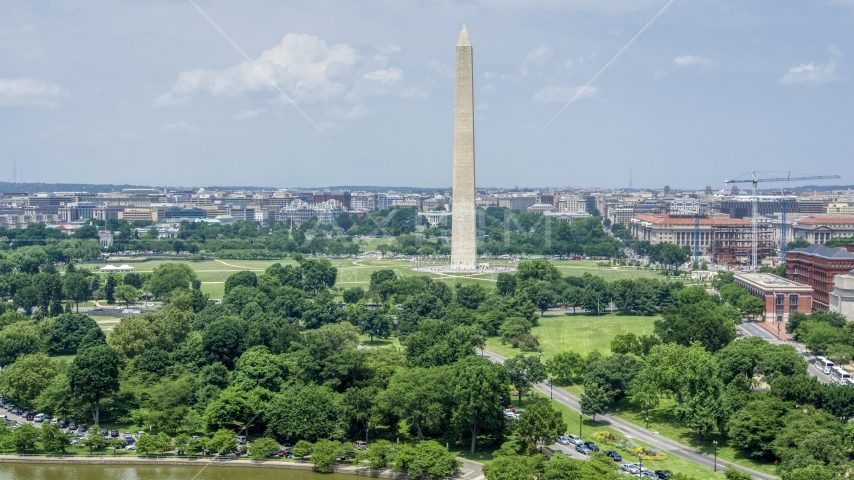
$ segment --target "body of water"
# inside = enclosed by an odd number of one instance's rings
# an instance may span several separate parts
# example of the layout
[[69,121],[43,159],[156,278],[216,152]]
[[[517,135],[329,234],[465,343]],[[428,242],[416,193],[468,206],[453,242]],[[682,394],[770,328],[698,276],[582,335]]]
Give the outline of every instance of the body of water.
[[55,465],[33,464],[0,464],[0,480],[271,480],[275,479],[288,480],[354,480],[354,475],[336,474],[322,474],[310,471],[273,468],[242,467],[211,465],[187,466],[101,465],[81,465],[71,464]]

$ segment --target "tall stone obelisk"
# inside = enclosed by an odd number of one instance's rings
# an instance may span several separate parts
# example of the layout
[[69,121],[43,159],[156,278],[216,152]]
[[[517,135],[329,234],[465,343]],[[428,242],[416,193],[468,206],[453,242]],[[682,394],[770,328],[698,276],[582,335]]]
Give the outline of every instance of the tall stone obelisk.
[[456,48],[455,102],[454,116],[454,149],[452,223],[452,241],[451,250],[452,270],[475,270],[477,266],[476,233],[475,174],[474,139],[473,70],[472,47],[464,24]]

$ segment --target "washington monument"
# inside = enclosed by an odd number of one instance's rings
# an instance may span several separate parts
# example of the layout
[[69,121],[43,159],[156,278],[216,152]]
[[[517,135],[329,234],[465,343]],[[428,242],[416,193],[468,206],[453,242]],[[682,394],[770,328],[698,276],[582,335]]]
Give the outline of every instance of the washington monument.
[[451,257],[452,269],[457,270],[472,271],[477,270],[475,184],[473,77],[472,46],[464,24],[456,48],[455,102],[454,115],[454,146],[452,222],[452,234]]

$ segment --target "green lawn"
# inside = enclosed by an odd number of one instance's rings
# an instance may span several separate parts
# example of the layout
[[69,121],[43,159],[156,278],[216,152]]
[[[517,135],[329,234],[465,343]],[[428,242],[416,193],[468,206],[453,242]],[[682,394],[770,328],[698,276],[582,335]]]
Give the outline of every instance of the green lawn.
[[[612,313],[598,316],[594,315],[578,314],[572,315],[571,311],[564,315],[546,316],[539,318],[539,325],[532,329],[532,334],[539,338],[542,358],[546,359],[557,353],[571,350],[586,356],[591,351],[597,350],[604,354],[610,353],[610,343],[615,335],[628,332],[632,332],[639,335],[652,333],[654,322],[659,316],[631,316]],[[506,357],[511,357],[523,352],[501,343],[500,337],[487,338],[487,349]]]

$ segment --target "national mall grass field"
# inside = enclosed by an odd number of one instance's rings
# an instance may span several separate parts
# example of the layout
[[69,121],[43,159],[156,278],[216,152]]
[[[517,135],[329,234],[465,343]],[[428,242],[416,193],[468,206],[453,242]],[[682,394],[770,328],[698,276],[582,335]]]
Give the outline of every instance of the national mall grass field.
[[[406,259],[375,259],[371,258],[355,259],[332,259],[331,261],[338,269],[338,278],[335,286],[343,288],[358,286],[365,288],[369,285],[371,273],[381,269],[394,269],[398,276],[424,275],[453,284],[459,283],[463,284],[480,283],[486,286],[494,285],[497,274],[458,275],[417,272],[412,270],[415,264]],[[222,299],[225,279],[235,272],[246,270],[260,272],[276,262],[285,265],[295,263],[291,258],[279,260],[220,260],[196,262],[186,262],[197,274],[202,283],[202,290],[213,298]],[[657,276],[653,272],[632,267],[598,267],[595,261],[570,260],[566,261],[552,261],[564,276],[580,276],[586,273],[600,276],[609,281],[624,278],[651,277]],[[172,261],[150,261],[132,264],[139,273],[150,272],[158,266]],[[509,265],[508,261],[496,261],[495,265]]]

